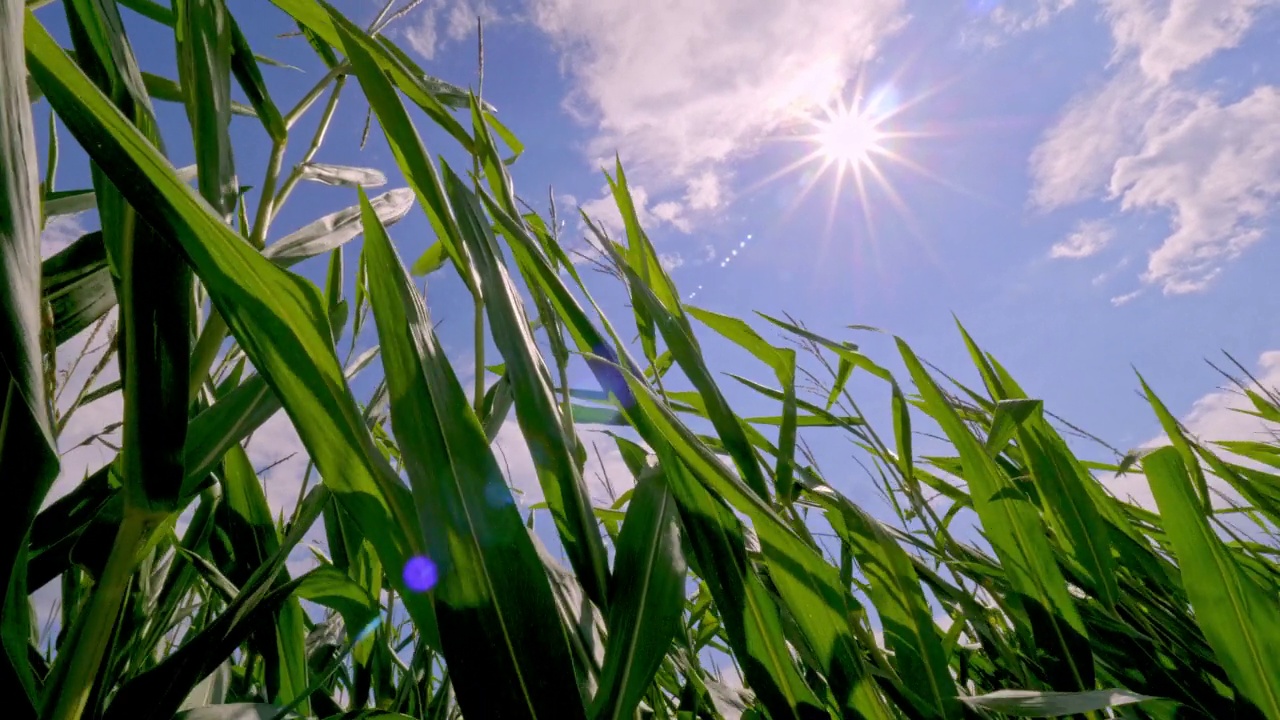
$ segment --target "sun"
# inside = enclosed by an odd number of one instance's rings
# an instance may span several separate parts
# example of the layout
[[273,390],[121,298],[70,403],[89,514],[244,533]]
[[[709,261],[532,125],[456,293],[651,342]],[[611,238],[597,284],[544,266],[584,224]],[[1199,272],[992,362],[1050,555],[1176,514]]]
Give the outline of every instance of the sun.
[[860,76],[852,96],[839,92],[825,101],[796,103],[788,110],[793,114],[780,125],[780,132],[772,137],[783,143],[800,145],[806,149],[788,163],[749,186],[747,192],[753,191],[793,173],[801,174],[801,184],[784,214],[789,214],[821,183],[829,188],[830,200],[827,210],[827,225],[829,230],[839,207],[855,206],[866,227],[866,237],[873,237],[875,206],[885,200],[913,232],[917,232],[912,214],[894,185],[894,179],[901,180],[901,174],[890,170],[907,170],[935,181],[951,185],[908,157],[913,139],[934,136],[937,130],[905,129],[903,112],[935,93],[933,89],[904,102],[891,81],[869,93],[863,93],[864,78]]
[[808,139],[816,145],[816,152],[826,164],[838,164],[850,170],[872,162],[872,154],[883,154],[884,150],[880,143],[886,136],[878,126],[877,119],[867,113],[844,107],[842,103],[826,113],[827,117],[814,123],[815,130]]

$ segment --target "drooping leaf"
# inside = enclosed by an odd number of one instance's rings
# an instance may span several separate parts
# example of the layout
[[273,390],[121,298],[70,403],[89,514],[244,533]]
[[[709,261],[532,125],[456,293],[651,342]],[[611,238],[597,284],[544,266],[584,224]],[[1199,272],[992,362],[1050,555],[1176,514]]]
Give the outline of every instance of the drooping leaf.
[[961,698],[964,702],[972,707],[995,711],[1007,715],[1019,717],[1058,717],[1082,714],[1159,699],[1119,689],[1072,692],[1052,692],[1021,690],[1002,690],[980,695]]
[[384,185],[387,180],[385,174],[376,169],[310,162],[302,166],[301,179],[333,186],[358,187],[372,188]]
[[[359,235],[361,230],[359,205],[355,205],[322,217],[268,245],[262,254],[282,267],[289,267],[296,263],[339,247]],[[415,194],[408,188],[399,188],[382,194],[370,200],[381,222],[389,227],[405,217],[412,208]]]

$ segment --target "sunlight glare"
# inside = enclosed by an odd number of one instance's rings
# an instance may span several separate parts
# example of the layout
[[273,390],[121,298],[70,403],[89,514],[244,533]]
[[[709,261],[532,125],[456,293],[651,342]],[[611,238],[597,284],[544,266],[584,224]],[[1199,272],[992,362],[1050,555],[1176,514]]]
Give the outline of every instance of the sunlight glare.
[[841,107],[827,120],[819,125],[813,138],[825,160],[849,166],[857,166],[869,161],[870,154],[881,149],[878,144],[882,136],[876,125],[875,119],[867,114]]

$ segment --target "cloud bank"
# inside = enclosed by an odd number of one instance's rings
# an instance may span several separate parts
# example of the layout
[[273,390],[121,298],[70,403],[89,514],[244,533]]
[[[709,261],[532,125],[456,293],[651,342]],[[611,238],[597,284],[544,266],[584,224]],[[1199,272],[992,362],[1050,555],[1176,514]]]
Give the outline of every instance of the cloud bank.
[[1280,88],[1260,84],[1235,97],[1191,83],[1187,73],[1220,52],[1240,45],[1261,13],[1280,5],[1276,0],[1102,0],[1103,16],[1114,39],[1110,73],[1105,82],[1077,96],[1043,137],[1030,159],[1032,205],[1049,210],[1090,200],[1113,201],[1121,213],[1154,212],[1169,218],[1169,233],[1151,253],[1139,280],[1170,295],[1204,291],[1227,265],[1264,237],[1266,222],[1280,193]]

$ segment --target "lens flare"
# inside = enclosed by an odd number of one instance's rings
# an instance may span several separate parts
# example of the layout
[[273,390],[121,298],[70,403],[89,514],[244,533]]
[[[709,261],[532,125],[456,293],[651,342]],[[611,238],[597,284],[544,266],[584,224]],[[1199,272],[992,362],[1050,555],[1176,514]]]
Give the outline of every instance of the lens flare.
[[438,581],[438,569],[434,562],[425,556],[415,556],[406,563],[403,573],[403,579],[406,586],[412,591],[422,593],[430,591]]
[[825,160],[832,163],[839,163],[851,168],[870,162],[870,154],[883,151],[880,145],[882,134],[877,126],[876,119],[869,114],[841,106],[825,121],[819,124],[812,139]]
[[353,638],[352,643],[357,644],[372,634],[382,623],[382,615],[376,615],[370,622],[366,624],[364,628]]

